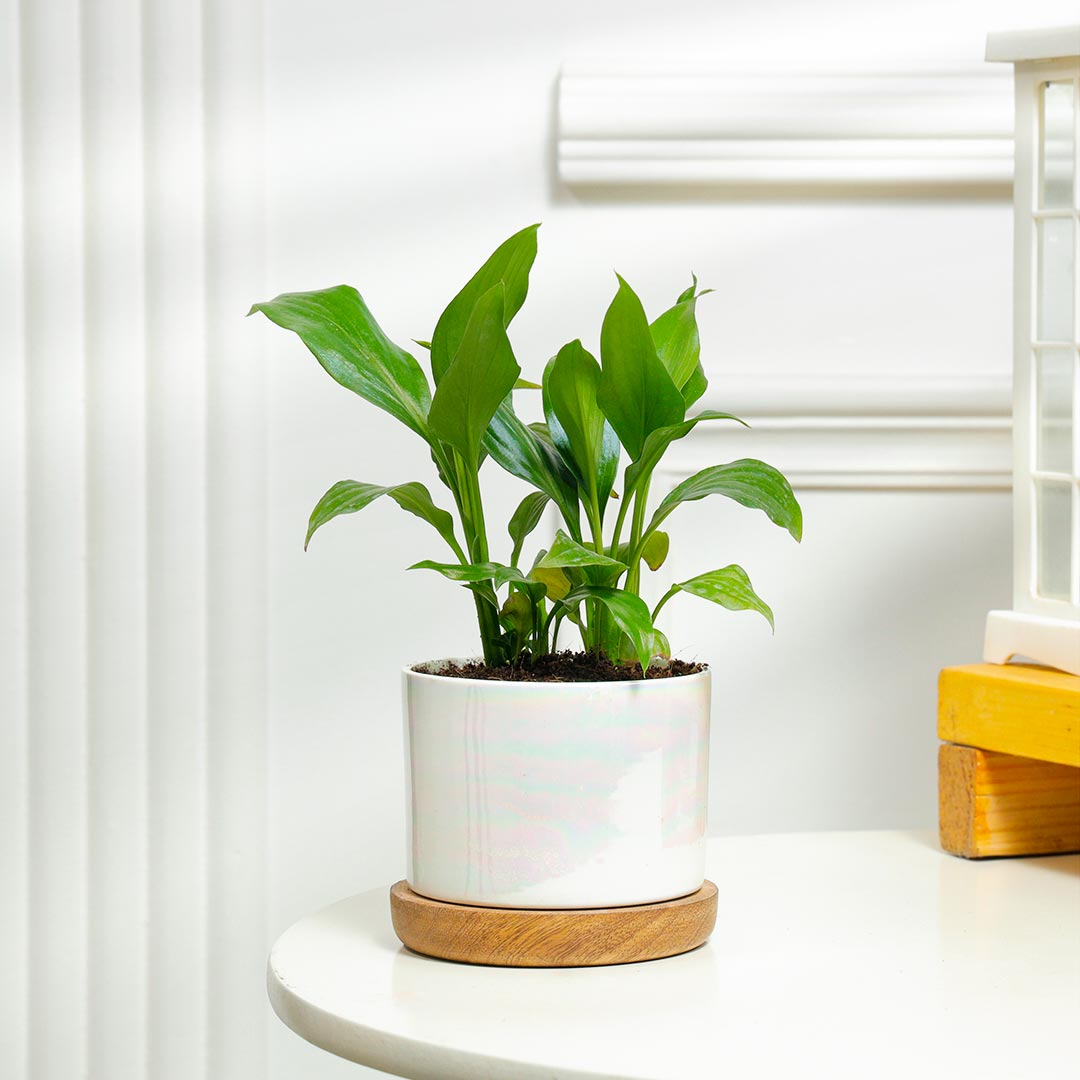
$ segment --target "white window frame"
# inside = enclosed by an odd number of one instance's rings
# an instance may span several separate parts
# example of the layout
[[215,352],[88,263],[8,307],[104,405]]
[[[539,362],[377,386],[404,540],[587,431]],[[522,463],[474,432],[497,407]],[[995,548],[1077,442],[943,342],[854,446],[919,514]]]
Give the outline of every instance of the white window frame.
[[[1080,430],[1076,422],[1080,414],[1080,294],[1074,301],[1072,341],[1039,341],[1037,334],[1038,245],[1036,241],[1038,221],[1056,218],[1073,220],[1073,290],[1080,279],[1080,57],[1017,64],[1015,77],[1016,109],[1016,171],[1014,193],[1015,231],[1014,362],[1014,610],[1066,620],[1080,620]],[[1071,475],[1043,472],[1038,469],[1036,367],[1039,349],[1050,346],[1071,348],[1073,356],[1073,458]],[[1040,152],[1043,128],[1042,102],[1045,83],[1071,82],[1073,97],[1073,169],[1074,185],[1072,209],[1049,210],[1039,208]],[[1041,597],[1037,585],[1038,563],[1035,485],[1037,480],[1067,482],[1071,490],[1071,543],[1070,600]]]
[[[990,35],[986,59],[1014,63],[1015,96],[1014,265],[1014,411],[1013,456],[1014,581],[1012,610],[988,613],[983,659],[1000,664],[1017,655],[1080,675],[1080,25],[1071,27]],[[1045,346],[1060,346],[1072,350],[1073,376],[1071,473],[1053,473],[1038,470],[1036,369],[1038,350]],[[1073,282],[1074,290],[1072,341],[1046,342],[1038,340],[1037,221],[1055,217],[1073,220]],[[1073,83],[1073,196],[1071,208],[1043,209],[1037,205],[1043,125],[1041,86],[1049,82]],[[1060,481],[1069,485],[1071,518],[1069,599],[1042,597],[1037,589],[1038,557],[1036,481]]]

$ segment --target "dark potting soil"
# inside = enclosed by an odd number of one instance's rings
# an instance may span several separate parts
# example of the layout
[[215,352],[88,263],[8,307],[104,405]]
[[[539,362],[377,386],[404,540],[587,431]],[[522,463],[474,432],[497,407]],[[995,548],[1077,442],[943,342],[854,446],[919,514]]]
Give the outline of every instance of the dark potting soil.
[[[490,667],[479,660],[462,664],[450,663],[431,671],[427,665],[416,665],[413,670],[441,676],[482,680],[536,682],[595,682],[640,680],[641,668],[639,662],[616,664],[605,656],[569,650],[522,660],[519,664]],[[668,678],[694,674],[704,670],[707,665],[675,659],[650,667],[647,679]]]

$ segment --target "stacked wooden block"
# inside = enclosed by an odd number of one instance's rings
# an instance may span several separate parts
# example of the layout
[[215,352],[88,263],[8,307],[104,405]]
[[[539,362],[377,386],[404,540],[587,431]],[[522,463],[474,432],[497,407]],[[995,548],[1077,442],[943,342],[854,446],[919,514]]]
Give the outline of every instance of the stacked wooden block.
[[939,751],[939,822],[942,848],[951,853],[969,858],[1057,853],[1080,851],[1080,677],[1036,666],[980,664],[943,669],[939,682],[938,735],[944,742]]

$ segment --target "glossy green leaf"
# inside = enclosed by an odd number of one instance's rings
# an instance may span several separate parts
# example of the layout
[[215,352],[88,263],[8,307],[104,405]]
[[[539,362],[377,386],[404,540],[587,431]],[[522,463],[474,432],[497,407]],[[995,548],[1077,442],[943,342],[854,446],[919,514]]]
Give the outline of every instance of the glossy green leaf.
[[745,422],[732,414],[713,410],[706,410],[677,424],[657,429],[646,438],[639,458],[627,467],[625,475],[625,488],[627,493],[633,493],[641,481],[649,478],[672,442],[679,440],[689,434],[699,422],[710,420],[732,420],[746,426]]
[[434,571],[453,581],[470,584],[488,581],[493,582],[496,589],[501,588],[508,583],[527,583],[526,577],[517,568],[494,562],[475,563],[462,565],[458,564],[441,563],[431,560],[423,560],[412,565],[408,569],[426,569]]
[[521,307],[527,295],[529,274],[537,252],[537,224],[519,231],[502,243],[452,300],[440,317],[433,333],[431,345],[431,362],[434,379],[438,385],[457,354],[476,305],[481,297],[501,283],[505,292],[502,316],[505,329]]
[[516,390],[540,390],[542,389],[541,385],[519,377],[515,383],[513,389]]
[[612,570],[626,570],[626,564],[582,545],[570,537],[560,528],[548,552],[535,565],[541,569],[576,567],[602,567]]
[[723,568],[708,572],[672,586],[669,596],[679,591],[711,601],[733,611],[752,610],[761,613],[774,629],[774,619],[772,609],[755,592],[743,567],[733,564]]
[[[534,565],[529,574],[530,578],[544,585],[548,596],[555,600],[561,600],[571,591],[573,584],[563,569],[559,568],[545,568]],[[541,552],[538,558],[542,558],[545,552]]]
[[680,296],[676,304],[661,314],[649,327],[658,356],[677,387],[681,390],[699,366],[700,356],[700,339],[696,316],[696,277],[694,284]]
[[659,504],[649,525],[650,531],[658,526],[681,503],[720,494],[750,508],[762,510],[776,524],[788,530],[797,541],[802,537],[802,511],[787,480],[779,471],[763,462],[753,459],[742,459],[733,462],[704,469],[677,485]]
[[499,407],[488,428],[484,445],[491,456],[503,469],[548,495],[558,507],[567,525],[575,535],[580,535],[579,507],[574,479],[554,448],[543,440],[515,414],[511,401],[507,399]]
[[685,414],[684,399],[657,354],[641,302],[627,283],[619,276],[619,288],[606,313],[601,330],[602,375],[597,402],[633,461],[640,456],[645,438],[654,430],[681,422]]
[[708,382],[702,366],[700,363],[682,388],[681,392],[687,409],[701,398],[708,386]]
[[429,421],[432,431],[460,452],[464,459],[473,466],[478,466],[482,444],[494,414],[511,390],[520,372],[506,333],[503,318],[503,285],[497,284],[478,300],[453,360],[440,381],[430,408]]
[[500,610],[500,617],[504,626],[515,631],[520,637],[528,634],[532,627],[533,621],[534,604],[524,592],[512,591],[505,600]]
[[513,550],[510,564],[517,566],[523,544],[528,535],[536,528],[550,499],[545,492],[535,491],[525,496],[513,514],[508,526],[508,532],[513,543]]
[[629,638],[635,655],[642,668],[643,675],[648,670],[653,653],[654,629],[649,611],[644,601],[637,595],[607,586],[587,585],[573,590],[562,602],[568,606],[587,599],[594,599],[603,604],[620,630]]
[[527,575],[523,580],[515,580],[512,585],[513,589],[520,590],[526,593],[529,597],[531,602],[535,604],[544,599],[547,594],[547,588],[546,583]]
[[316,530],[337,516],[357,512],[383,495],[388,495],[403,509],[432,524],[456,553],[461,551],[455,536],[452,515],[435,505],[426,486],[416,481],[392,486],[381,486],[346,480],[335,484],[323,495],[311,513],[305,540],[305,551]]
[[499,605],[493,591],[510,584],[526,593],[534,604],[544,598],[546,591],[545,583],[528,578],[518,568],[494,562],[459,564],[440,563],[432,560],[423,560],[409,567],[409,569],[426,569],[434,571],[453,581],[459,582],[479,596],[488,604],[499,610]]
[[[640,557],[652,571],[658,570],[666,560],[669,551],[670,543],[669,534],[658,529],[648,535],[645,539]],[[631,546],[629,542],[624,542],[619,545],[617,556],[619,560],[628,564],[631,556]]]
[[543,386],[545,412],[551,437],[555,446],[574,472],[583,490],[588,491],[591,484],[595,484],[598,505],[602,514],[614,483],[618,468],[619,444],[616,435],[596,401],[602,374],[600,366],[592,355],[585,350],[578,339],[564,346],[545,369]]
[[527,425],[529,430],[548,448],[553,451],[557,451],[554,441],[550,428],[546,422],[532,422]]
[[260,311],[276,324],[297,334],[323,367],[337,382],[395,417],[422,436],[428,438],[427,417],[431,399],[426,377],[414,357],[388,339],[355,288],[343,285],[319,291],[281,294],[272,300],[253,305],[248,314]]
[[643,545],[641,557],[653,572],[659,570],[666,560],[670,546],[670,539],[669,534],[661,530],[655,530],[647,539]]

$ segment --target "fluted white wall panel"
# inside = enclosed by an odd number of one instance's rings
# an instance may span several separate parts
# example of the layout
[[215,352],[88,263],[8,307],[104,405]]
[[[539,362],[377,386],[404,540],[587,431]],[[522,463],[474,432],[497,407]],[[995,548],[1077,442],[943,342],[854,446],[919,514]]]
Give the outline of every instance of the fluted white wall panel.
[[5,509],[0,515],[0,866],[7,872],[0,893],[0,961],[6,976],[0,983],[0,1058],[18,1079],[26,1074],[28,1039],[28,846],[27,842],[28,750],[26,659],[26,518],[25,377],[22,270],[23,250],[20,54],[17,0],[0,0],[0,159],[7,164],[0,171],[0,504]]
[[37,3],[0,2],[0,477],[0,798],[4,983],[0,1003],[0,1075],[13,1080],[254,1080],[265,1075],[265,692],[263,372],[243,311],[262,286],[261,0],[195,7],[155,0]]
[[22,5],[21,34],[27,432],[28,642],[30,911],[29,957],[30,1073],[35,1077],[78,1077],[85,1069],[87,1037],[88,842],[87,693],[86,375],[84,330],[83,151],[80,82],[81,56],[79,4],[74,0]]
[[147,726],[146,329],[144,315],[144,225],[141,6],[138,0],[100,0],[82,26],[86,225],[87,485],[89,593],[88,634],[90,917],[88,949],[90,971],[88,1073],[91,1080],[137,1080],[145,1075],[147,979]]
[[206,333],[208,404],[208,512],[211,530],[208,549],[208,824],[210,831],[208,918],[208,976],[214,1003],[208,1022],[208,1077],[264,1077],[269,1016],[261,991],[266,949],[266,657],[266,543],[264,355],[244,313],[264,289],[263,175],[260,169],[262,137],[262,0],[235,0],[205,7],[204,45],[207,192]]
[[150,849],[148,1071],[159,1080],[182,1080],[203,1074],[207,1050],[207,615],[207,516],[204,157],[201,11],[191,5],[151,3],[144,6],[144,111],[147,217],[146,275],[148,482],[149,718]]

